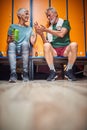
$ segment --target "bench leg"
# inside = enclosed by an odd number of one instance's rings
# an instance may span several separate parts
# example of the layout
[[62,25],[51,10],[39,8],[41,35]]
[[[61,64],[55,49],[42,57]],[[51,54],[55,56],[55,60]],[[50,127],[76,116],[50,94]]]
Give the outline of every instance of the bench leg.
[[62,79],[64,79],[64,66],[65,65],[61,64],[62,70]]

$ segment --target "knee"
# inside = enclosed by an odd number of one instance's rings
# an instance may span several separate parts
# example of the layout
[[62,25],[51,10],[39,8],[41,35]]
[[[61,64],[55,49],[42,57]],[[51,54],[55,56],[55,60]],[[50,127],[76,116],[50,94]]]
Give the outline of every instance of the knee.
[[11,47],[15,48],[15,46],[16,46],[14,42],[10,42],[8,45],[9,49]]
[[25,41],[25,42],[22,43],[22,47],[24,48],[24,47],[28,48],[29,47],[29,43]]
[[16,50],[16,46],[14,42],[10,42],[12,43],[9,43],[8,48],[8,52],[11,51],[15,51]]
[[29,51],[29,43],[28,42],[24,42],[22,45],[22,51]]
[[44,51],[46,51],[50,50],[50,43],[45,43],[44,46]]
[[74,49],[77,50],[78,49],[78,45],[77,42],[73,42],[72,44],[71,42],[71,47],[74,51]]

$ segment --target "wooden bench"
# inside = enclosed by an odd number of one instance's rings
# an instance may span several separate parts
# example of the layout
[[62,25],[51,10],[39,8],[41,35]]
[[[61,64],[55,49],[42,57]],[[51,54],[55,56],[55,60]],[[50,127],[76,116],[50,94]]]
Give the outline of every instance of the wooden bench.
[[[34,80],[34,73],[35,75],[34,70],[34,66],[36,65],[38,67],[42,65],[47,65],[45,58],[42,56],[35,57],[33,56],[29,56],[29,76],[30,80]],[[64,76],[64,65],[68,64],[67,63],[67,58],[65,57],[60,57],[56,56],[58,57],[54,57],[54,63],[57,67],[60,63],[61,68],[60,66],[60,68],[62,72],[62,79]],[[84,57],[77,57],[75,64],[87,65],[87,57],[86,56]],[[0,59],[0,64],[10,65],[9,64],[8,57],[6,56],[7,57],[1,56]],[[17,56],[18,65],[19,64],[21,64],[22,63],[21,56]]]

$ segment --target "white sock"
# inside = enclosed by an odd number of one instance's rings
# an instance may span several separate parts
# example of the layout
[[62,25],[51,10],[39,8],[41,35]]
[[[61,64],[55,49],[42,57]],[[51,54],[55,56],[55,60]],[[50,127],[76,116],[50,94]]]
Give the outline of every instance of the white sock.
[[53,64],[50,64],[49,66],[50,70],[54,70],[55,72],[55,68]]
[[68,62],[67,66],[66,71],[70,70],[71,68],[72,70],[73,64],[69,64]]

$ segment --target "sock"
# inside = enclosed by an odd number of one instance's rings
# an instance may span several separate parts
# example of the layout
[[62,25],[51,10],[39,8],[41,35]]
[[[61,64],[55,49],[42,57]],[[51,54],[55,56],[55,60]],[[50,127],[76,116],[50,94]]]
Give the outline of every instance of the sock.
[[66,71],[70,70],[71,68],[72,70],[73,64],[69,64],[68,62],[67,66]]
[[55,68],[53,64],[50,64],[49,66],[50,70],[54,70],[55,72]]

